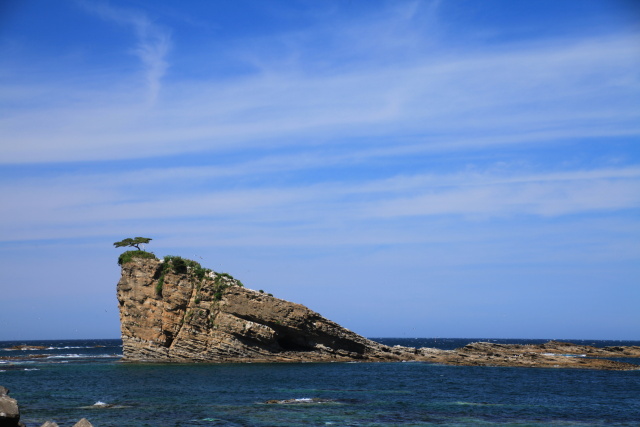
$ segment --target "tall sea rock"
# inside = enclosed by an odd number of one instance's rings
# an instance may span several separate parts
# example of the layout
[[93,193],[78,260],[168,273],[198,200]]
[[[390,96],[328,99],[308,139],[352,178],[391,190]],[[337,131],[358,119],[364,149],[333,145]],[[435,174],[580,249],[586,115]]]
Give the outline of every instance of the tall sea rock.
[[417,349],[402,347],[389,347],[369,340],[327,319],[302,305],[286,301],[261,292],[245,288],[239,282],[228,275],[205,270],[195,263],[176,258],[163,261],[152,259],[134,258],[122,264],[122,275],[117,287],[123,344],[124,360],[131,361],[220,362],[390,360],[414,359],[419,353]]
[[640,366],[607,358],[640,358],[640,347],[611,347],[601,348],[557,342],[535,345],[506,345],[491,343],[473,343],[455,350],[443,350],[432,348],[391,347],[369,340],[331,321],[302,305],[279,299],[259,291],[248,289],[229,275],[204,269],[198,263],[178,257],[166,257],[162,262],[149,253],[140,251],[131,256],[120,256],[122,271],[117,287],[120,314],[124,361],[157,362],[225,362],[376,361],[426,361],[453,365],[604,369],[611,370],[639,370]]

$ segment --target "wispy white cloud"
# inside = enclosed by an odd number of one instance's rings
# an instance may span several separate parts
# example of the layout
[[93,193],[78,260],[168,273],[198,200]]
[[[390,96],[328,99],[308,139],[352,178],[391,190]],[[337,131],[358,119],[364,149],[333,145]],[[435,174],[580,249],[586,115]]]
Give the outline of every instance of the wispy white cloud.
[[[504,47],[499,50],[481,49],[446,51],[445,44],[417,54],[408,61],[373,63],[357,60],[352,67],[329,69],[321,73],[297,67],[284,67],[276,57],[255,73],[233,78],[168,81],[163,84],[163,95],[151,109],[136,103],[126,76],[112,82],[102,95],[85,96],[84,87],[59,87],[51,93],[76,92],[81,102],[54,104],[27,111],[10,111],[2,121],[2,139],[22,142],[8,147],[1,161],[11,163],[120,159],[194,152],[265,147],[303,146],[315,143],[338,144],[346,137],[387,139],[387,143],[377,146],[376,150],[458,150],[462,148],[527,143],[546,143],[565,138],[599,137],[640,134],[640,109],[636,101],[640,88],[635,72],[640,66],[635,36],[621,34],[603,38],[568,39]],[[165,69],[169,36],[147,17],[93,2],[92,10],[107,19],[131,26],[139,35],[138,55],[145,62],[151,97],[155,99]],[[339,61],[338,57],[327,56],[325,62]],[[413,144],[401,142],[410,135]],[[253,46],[238,46],[250,52]],[[345,49],[361,49],[347,44]]]
[[161,88],[161,82],[169,65],[166,58],[171,46],[171,39],[169,31],[151,20],[147,14],[137,10],[113,6],[105,1],[78,0],[78,4],[88,11],[106,20],[129,27],[135,35],[136,39],[135,47],[131,51],[142,61],[148,92],[148,103],[155,104]]
[[[280,224],[277,228],[304,230],[305,235],[319,238],[334,221],[354,225],[364,221],[379,223],[380,227],[410,217],[456,217],[488,220],[521,216],[550,217],[603,213],[640,208],[640,169],[639,168],[602,169],[541,173],[525,173],[514,171],[463,171],[455,173],[428,173],[346,182],[326,180],[303,185],[240,187],[232,189],[215,189],[218,176],[215,169],[207,168],[156,170],[112,175],[89,174],[67,178],[30,179],[1,187],[5,202],[0,210],[4,240],[25,239],[31,234],[62,237],[75,227],[80,234],[102,234],[99,230],[105,221],[122,224],[132,221],[147,221],[158,224],[164,224],[163,228],[179,230],[193,220],[213,221],[235,230],[240,238],[248,226],[257,234],[270,234],[274,224]],[[257,171],[237,165],[244,179],[253,173],[260,177],[284,172],[272,170]],[[196,192],[193,188],[186,193],[181,190],[198,178],[212,180]],[[139,176],[145,176],[150,180],[139,184]],[[43,232],[41,224],[46,224],[47,231]],[[377,238],[383,240],[390,237],[381,235]]]
[[610,180],[590,180],[586,182],[553,182],[546,180],[535,183],[490,186],[484,185],[436,191],[428,191],[418,195],[383,202],[367,211],[386,217],[443,215],[492,216],[530,215],[557,216],[571,214],[581,214],[598,211],[629,209],[637,209],[640,205],[640,180],[633,180],[614,181]]

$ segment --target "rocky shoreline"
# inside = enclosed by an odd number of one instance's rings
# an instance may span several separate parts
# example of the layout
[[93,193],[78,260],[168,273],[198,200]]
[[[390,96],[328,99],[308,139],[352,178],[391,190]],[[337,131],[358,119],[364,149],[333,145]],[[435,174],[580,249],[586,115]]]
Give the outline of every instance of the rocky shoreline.
[[[1,385],[0,387],[0,427],[25,427],[24,423],[20,422],[21,415],[17,401],[9,396],[9,390]],[[87,419],[83,418],[76,423],[75,423],[73,427],[94,427]],[[40,427],[58,427],[58,424],[52,421],[47,421]]]
[[440,363],[452,365],[473,366],[537,367],[542,368],[574,368],[612,370],[640,370],[640,365],[613,360],[620,358],[640,358],[640,347],[611,347],[599,348],[558,341],[550,341],[544,344],[534,345],[496,344],[483,342],[473,343],[440,356],[436,356],[435,359],[441,358]]
[[197,263],[177,257],[168,257],[163,261],[151,258],[134,258],[123,264],[121,277],[117,286],[123,345],[123,362],[229,363],[246,362],[329,362],[360,361],[364,362],[415,361],[468,366],[498,366],[619,370],[639,370],[640,366],[610,359],[640,357],[640,347],[616,347],[598,348],[554,341],[539,345],[506,345],[490,343],[473,343],[455,350],[443,350],[432,348],[391,347],[367,339],[323,317],[304,306],[276,298],[263,292],[248,289],[229,275],[204,269]]
[[[435,348],[386,347],[384,357],[359,358],[353,359],[364,362],[375,361],[418,361],[463,366],[501,366],[522,367],[571,368],[599,369],[610,370],[640,370],[640,364],[635,364],[617,361],[614,359],[623,359],[640,358],[640,347],[636,346],[629,347],[621,346],[599,348],[591,346],[579,345],[567,342],[551,341],[543,344],[533,345],[500,344],[484,342],[475,342],[454,350],[443,350]],[[308,354],[310,360],[302,360],[305,354],[298,354],[300,360],[291,360],[282,358],[274,359],[255,359],[251,361],[268,362],[323,361],[327,360],[315,360],[316,355]],[[1,356],[0,360],[18,360],[46,358],[47,354],[34,354],[25,356]],[[124,362],[134,362],[137,360],[125,359]],[[155,360],[140,360],[148,363]],[[208,362],[198,358],[197,362]],[[336,357],[327,361],[337,361]],[[11,364],[4,369],[12,369]],[[226,362],[234,362],[231,358]],[[342,361],[354,361],[350,359]]]

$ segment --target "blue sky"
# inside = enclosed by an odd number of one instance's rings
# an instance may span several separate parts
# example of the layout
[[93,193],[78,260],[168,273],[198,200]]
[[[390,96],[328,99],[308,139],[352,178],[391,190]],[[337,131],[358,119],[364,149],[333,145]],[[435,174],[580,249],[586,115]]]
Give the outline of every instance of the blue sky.
[[640,339],[640,6],[634,1],[268,1],[53,1],[4,1],[0,7],[0,295],[0,339],[117,338],[119,327],[115,287],[120,275],[112,242],[136,235],[154,238],[148,248],[159,256],[180,255],[236,276],[247,285],[305,305],[359,333],[371,337],[503,337],[577,339]]

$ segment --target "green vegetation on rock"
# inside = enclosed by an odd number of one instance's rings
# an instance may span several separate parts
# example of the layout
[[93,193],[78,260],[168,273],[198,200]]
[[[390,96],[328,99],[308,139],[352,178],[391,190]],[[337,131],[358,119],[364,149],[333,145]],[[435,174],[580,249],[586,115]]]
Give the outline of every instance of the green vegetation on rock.
[[137,258],[150,259],[158,259],[153,253],[141,250],[129,250],[131,251],[126,251],[121,254],[118,259],[118,265],[122,266],[122,265],[132,261]]
[[157,295],[161,295],[164,283],[164,272],[163,272],[160,277],[156,285],[155,290]]
[[[163,287],[165,282],[165,277],[167,273],[172,272],[179,275],[187,275],[189,281],[195,286],[197,293],[194,301],[199,304],[202,299],[200,292],[203,284],[210,283],[214,302],[221,300],[224,292],[229,286],[235,286],[244,287],[243,283],[227,273],[215,273],[210,269],[202,267],[201,264],[195,261],[177,256],[168,255],[163,258],[163,264],[155,287],[155,291],[158,296],[162,296]],[[113,246],[120,247],[129,246],[139,248],[135,250],[126,251],[119,256],[117,264],[121,266],[136,259],[153,259],[158,260],[154,253],[139,249],[140,244],[147,243],[153,239],[140,237],[125,239],[119,242],[115,242]]]
[[129,250],[124,252],[119,256],[118,261],[118,265],[122,265],[132,261],[132,260],[136,258],[157,259],[155,255],[140,248],[140,245],[149,243],[152,239],[143,237],[137,237],[133,238],[126,238],[121,241],[113,243],[116,248],[123,247],[133,247],[137,250]]
[[162,295],[162,289],[167,272],[171,271],[176,274],[180,274],[187,275],[192,284],[195,286],[197,292],[195,298],[196,305],[202,301],[202,297],[200,293],[203,284],[210,283],[213,296],[213,301],[220,301],[224,292],[229,286],[244,286],[241,282],[235,279],[229,273],[215,273],[210,269],[202,267],[198,262],[178,256],[165,256],[163,260],[164,264],[156,287],[156,294]]
[[188,259],[183,258],[179,256],[169,256],[164,257],[165,265],[172,265],[173,271],[177,274],[186,274],[188,273],[196,277],[197,279],[202,280],[207,274],[212,272],[212,270],[202,267],[198,262]]

